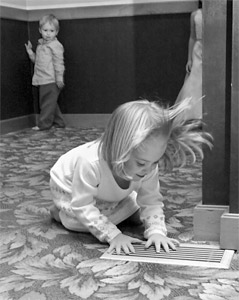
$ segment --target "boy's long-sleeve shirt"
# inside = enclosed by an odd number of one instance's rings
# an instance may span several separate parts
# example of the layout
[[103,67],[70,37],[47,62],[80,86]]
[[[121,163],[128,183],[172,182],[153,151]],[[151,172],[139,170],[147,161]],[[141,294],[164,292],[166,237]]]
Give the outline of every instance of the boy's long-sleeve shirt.
[[[136,209],[140,206],[140,215],[145,227],[144,235],[146,239],[153,234],[157,233],[165,235],[167,234],[164,218],[162,196],[159,191],[159,187],[158,168],[156,167],[151,173],[147,175],[139,181],[131,181],[130,185],[128,189],[121,189],[116,182],[108,165],[98,154],[99,142],[91,142],[73,149],[62,156],[59,159],[50,171],[51,179],[59,191],[62,191],[60,195],[60,199],[55,200],[56,206],[71,218],[73,214],[75,219],[86,228],[101,241],[110,241],[121,232],[115,224],[116,224],[130,216],[129,213],[136,210],[133,204],[126,198],[133,193],[137,193],[136,202]],[[114,210],[119,210],[120,217]],[[64,197],[64,193],[69,196]],[[102,213],[105,209],[106,214]]]
[[64,62],[64,49],[61,43],[55,38],[54,40],[46,43],[41,39],[38,40],[38,45],[36,49],[36,52],[34,60],[34,74],[32,80],[32,84],[36,86],[50,83],[59,81],[63,83],[63,77],[65,69]]

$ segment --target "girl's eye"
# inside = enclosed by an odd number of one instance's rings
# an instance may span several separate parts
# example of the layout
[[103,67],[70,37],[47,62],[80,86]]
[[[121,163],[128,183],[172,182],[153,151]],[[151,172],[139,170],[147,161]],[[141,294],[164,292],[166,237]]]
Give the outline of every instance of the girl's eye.
[[137,162],[137,165],[140,167],[146,166],[144,165],[146,164]]

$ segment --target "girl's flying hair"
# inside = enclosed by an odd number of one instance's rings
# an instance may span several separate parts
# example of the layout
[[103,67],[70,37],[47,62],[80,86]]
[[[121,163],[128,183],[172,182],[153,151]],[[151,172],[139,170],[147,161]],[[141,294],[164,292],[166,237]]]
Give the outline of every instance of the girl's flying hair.
[[[172,119],[171,131],[166,150],[159,163],[160,170],[165,171],[169,171],[176,167],[182,167],[187,164],[194,164],[198,159],[203,159],[204,155],[202,146],[205,145],[211,149],[213,145],[213,138],[211,134],[202,130],[202,122],[199,120],[193,120],[187,123],[182,116],[186,114],[176,114]],[[184,106],[183,110],[189,108],[190,104],[191,98],[186,98],[179,104],[177,106],[183,105]],[[174,111],[176,105],[172,107],[171,106],[170,110]]]
[[207,144],[211,149],[211,135],[198,129],[198,123],[194,122],[187,124],[182,119],[176,117],[183,113],[186,109],[190,108],[190,103],[191,97],[186,99],[170,108],[164,107],[157,102],[145,100],[140,100],[128,102],[121,105],[112,113],[111,117],[104,133],[100,139],[100,145],[99,150],[103,158],[108,164],[112,171],[119,176],[129,180],[129,178],[124,170],[124,164],[128,161],[133,150],[142,145],[150,136],[159,137],[162,135],[168,139],[168,145],[164,155],[160,160],[159,165],[161,171],[172,169],[175,166],[183,166],[191,156],[191,162],[195,163],[197,154],[203,159],[203,152],[201,148],[201,144]]

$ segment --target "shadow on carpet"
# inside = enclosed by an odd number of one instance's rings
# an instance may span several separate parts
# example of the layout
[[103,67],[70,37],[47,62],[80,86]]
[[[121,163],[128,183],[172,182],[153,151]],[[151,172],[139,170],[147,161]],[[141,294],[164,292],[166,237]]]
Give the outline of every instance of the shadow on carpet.
[[[53,129],[42,132],[34,132],[30,129],[1,136],[1,220],[0,255],[1,270],[0,287],[0,300],[7,300],[64,300],[72,299],[109,300],[142,300],[146,299],[153,300],[167,299],[180,300],[191,300],[195,299],[210,300],[239,300],[239,287],[238,254],[235,253],[229,270],[221,270],[210,268],[164,265],[149,263],[103,260],[99,258],[109,245],[100,243],[91,234],[70,232],[57,223],[50,219],[49,208],[52,203],[49,187],[49,171],[60,155],[76,146],[95,139],[102,133],[102,129],[68,129]],[[165,212],[168,232],[170,237],[178,238],[180,242],[193,242],[193,230],[192,225],[194,208],[201,200],[201,163],[199,162],[193,166],[182,168],[164,176],[160,177],[161,191],[165,198]],[[134,227],[126,222],[119,225],[121,230],[136,237],[142,238],[142,227]]]

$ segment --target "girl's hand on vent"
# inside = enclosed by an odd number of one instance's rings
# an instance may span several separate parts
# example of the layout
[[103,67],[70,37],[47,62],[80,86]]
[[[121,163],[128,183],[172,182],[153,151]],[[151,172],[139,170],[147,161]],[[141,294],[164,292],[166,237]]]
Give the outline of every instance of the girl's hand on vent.
[[120,233],[110,242],[110,246],[108,250],[108,253],[110,253],[114,248],[117,254],[121,254],[121,250],[123,250],[125,254],[134,253],[135,253],[135,250],[133,246],[133,243],[140,243],[140,244],[144,243],[142,240],[125,235],[121,233]]
[[155,245],[155,248],[156,252],[160,252],[161,248],[162,247],[168,254],[170,247],[172,250],[176,250],[176,248],[175,244],[178,245],[179,245],[179,243],[176,239],[172,239],[160,234],[154,234],[150,236],[145,245],[145,248],[149,248],[151,245]]

